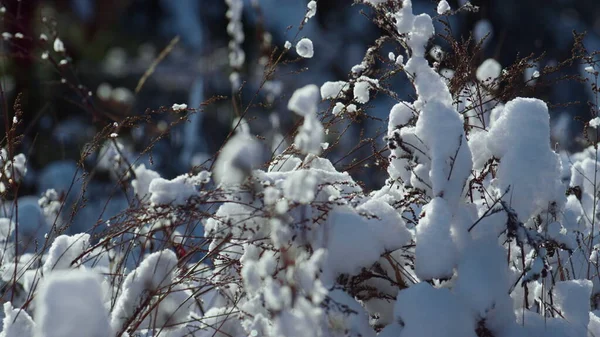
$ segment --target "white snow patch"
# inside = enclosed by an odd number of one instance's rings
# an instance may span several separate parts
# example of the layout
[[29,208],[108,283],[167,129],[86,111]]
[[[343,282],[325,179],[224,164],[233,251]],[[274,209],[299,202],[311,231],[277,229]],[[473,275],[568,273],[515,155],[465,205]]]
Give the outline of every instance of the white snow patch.
[[476,74],[477,79],[481,82],[490,81],[488,80],[494,81],[500,76],[502,68],[500,64],[494,59],[491,58],[484,61],[477,69]]
[[310,84],[296,90],[292,95],[287,105],[288,109],[292,111],[301,116],[305,116],[311,114],[315,114],[317,111],[317,105],[320,99],[320,94],[318,86]]
[[440,16],[441,15],[445,13],[451,9],[450,6],[446,0],[440,0],[437,6],[437,12]]
[[311,40],[307,38],[302,38],[296,45],[296,51],[298,55],[304,58],[312,58],[314,54],[313,44]]
[[97,337],[108,337],[112,335],[107,310],[104,305],[104,292],[99,276],[92,271],[80,270],[53,272],[43,280],[41,287],[35,297],[36,307],[35,319],[37,324],[35,337],[78,337],[83,335]]

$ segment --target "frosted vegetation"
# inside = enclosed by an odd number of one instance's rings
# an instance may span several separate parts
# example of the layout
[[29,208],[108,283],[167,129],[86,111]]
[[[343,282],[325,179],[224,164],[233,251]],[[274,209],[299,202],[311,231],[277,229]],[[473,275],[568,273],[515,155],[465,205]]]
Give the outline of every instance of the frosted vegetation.
[[[61,229],[70,214],[56,190],[48,190],[34,205],[12,203],[0,218],[1,274],[5,286],[2,337],[157,336],[324,336],[439,337],[600,336],[599,213],[598,149],[595,143],[578,154],[556,153],[550,142],[550,118],[546,102],[532,98],[513,98],[503,102],[491,95],[504,75],[500,63],[487,59],[459,92],[478,86],[484,90],[479,102],[458,99],[450,88],[452,72],[431,59],[429,42],[436,34],[431,16],[415,12],[409,0],[396,7],[385,7],[387,1],[363,0],[390,24],[398,52],[382,55],[398,74],[406,74],[414,87],[415,99],[390,106],[386,138],[387,180],[378,189],[367,192],[348,172],[340,172],[325,156],[329,118],[348,118],[364,108],[376,91],[385,90],[374,72],[369,71],[376,50],[369,49],[363,61],[349,70],[348,80],[298,86],[286,106],[300,123],[288,146],[278,133],[265,138],[255,138],[244,118],[239,118],[212,167],[168,180],[144,164],[131,162],[109,127],[109,140],[104,150],[107,162],[134,198],[129,210],[109,221],[106,235],[98,239],[84,233],[68,235]],[[239,85],[243,62],[242,1],[226,0],[230,10],[232,85]],[[26,177],[26,157],[1,151],[2,191]],[[281,49],[308,59],[321,50],[307,37],[299,37]],[[310,1],[302,24],[308,24],[318,9],[318,1]],[[431,11],[446,16],[454,10],[443,0]],[[176,102],[171,109],[176,113],[186,113],[188,105]],[[58,38],[53,42],[55,52],[64,52],[64,46]],[[34,249],[22,243],[27,240],[39,243]],[[592,66],[586,72],[599,76]]]

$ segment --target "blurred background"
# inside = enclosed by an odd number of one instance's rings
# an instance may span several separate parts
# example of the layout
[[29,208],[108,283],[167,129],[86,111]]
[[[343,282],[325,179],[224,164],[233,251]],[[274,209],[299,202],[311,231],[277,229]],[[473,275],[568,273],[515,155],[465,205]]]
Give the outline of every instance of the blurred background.
[[[285,136],[299,121],[285,106],[294,89],[310,83],[321,85],[326,81],[346,80],[351,67],[361,62],[367,49],[381,33],[371,21],[372,10],[351,0],[318,0],[316,16],[298,30],[307,10],[308,0],[243,0],[240,47],[246,57],[239,67],[232,69],[229,62],[228,3],[220,0],[0,0],[2,20],[0,79],[4,104],[0,105],[2,128],[11,124],[17,94],[21,92],[18,132],[23,135],[19,150],[28,155],[28,172],[18,196],[39,196],[48,188],[79,191],[84,181],[89,182],[84,193],[86,206],[74,222],[74,232],[85,230],[94,219],[110,217],[126,207],[127,199],[116,186],[111,166],[104,158],[114,151],[109,143],[78,166],[81,155],[98,131],[128,116],[142,115],[146,111],[185,102],[189,108],[198,108],[203,101],[215,96],[228,96],[204,107],[187,122],[175,127],[155,145],[151,155],[139,155],[168,125],[173,114],[156,115],[151,122],[135,128],[115,127],[121,146],[118,151],[137,163],[145,163],[168,179],[187,172],[195,165],[205,163],[219,148],[236,122],[236,110],[249,108],[245,118],[252,132],[267,137],[274,130]],[[478,59],[494,58],[503,66],[511,65],[519,56],[546,53],[538,67],[555,64],[570,57],[574,31],[587,33],[584,42],[589,51],[600,50],[600,1],[552,0],[542,1],[473,1],[480,11],[463,12],[448,18],[455,39],[473,36],[477,41],[487,36]],[[386,118],[395,100],[379,95],[370,101],[365,111],[368,117],[357,120],[328,156],[342,169],[347,168],[369,188],[382,185],[385,175],[372,174],[377,162],[376,156],[355,166],[355,160],[372,156],[373,148],[365,146],[347,155],[358,143],[358,139],[372,137],[376,144],[384,145],[381,131],[387,128]],[[563,149],[574,151],[583,147],[578,140],[583,126],[573,118],[590,119],[587,101],[595,99],[587,84],[576,81],[562,81],[534,93],[554,104],[581,102],[552,109],[553,139]],[[282,49],[286,41],[295,41],[306,36],[314,42],[314,58],[300,59],[292,52],[285,59],[282,68],[256,97],[272,47]],[[436,16],[437,0],[413,0],[414,11]],[[391,82],[400,99],[410,100],[412,89],[403,76]],[[139,80],[176,36],[180,38],[168,51],[141,88],[136,90]],[[590,76],[579,63],[562,69],[563,74]],[[233,91],[238,99],[232,104],[232,80],[230,75],[235,69],[244,88]],[[465,0],[449,0],[452,9],[465,5]],[[64,45],[64,52],[57,51],[56,36]],[[80,199],[82,194],[70,193],[66,198]],[[443,49],[447,47],[442,40],[435,40]],[[438,23],[436,28],[440,33],[444,27]]]

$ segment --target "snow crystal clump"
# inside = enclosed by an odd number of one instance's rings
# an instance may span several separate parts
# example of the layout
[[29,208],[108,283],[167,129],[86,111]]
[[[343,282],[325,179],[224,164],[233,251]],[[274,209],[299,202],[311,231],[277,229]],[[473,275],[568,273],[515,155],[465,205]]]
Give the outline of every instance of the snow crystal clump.
[[213,176],[216,183],[228,185],[233,185],[242,183],[251,173],[255,169],[259,167],[266,162],[268,152],[262,143],[255,138],[248,134],[242,133],[238,133],[229,139],[229,140],[222,149],[215,163],[213,170]]
[[507,103],[502,113],[489,132],[487,140],[487,145],[492,155],[500,159],[497,176],[499,189],[502,193],[510,188],[510,192],[505,197],[506,202],[512,206],[523,221],[529,219],[536,210],[546,209],[550,203],[555,202],[564,203],[564,187],[559,178],[562,170],[560,158],[550,147],[550,129],[548,109],[545,103],[541,100],[529,98],[517,98]]
[[553,289],[554,299],[554,303],[560,311],[565,320],[568,321],[574,330],[578,332],[581,337],[587,335],[587,327],[589,323],[590,303],[590,298],[592,294],[593,283],[589,280],[570,280],[557,282]]
[[294,140],[294,145],[302,152],[308,154],[308,153],[317,154],[321,153],[323,140],[324,136],[324,129],[322,125],[315,115],[309,115],[305,117],[304,122],[300,128]]
[[182,111],[187,109],[187,104],[173,104],[172,106],[172,110],[175,111]]
[[0,242],[3,242],[8,241],[9,237],[11,236],[15,229],[15,225],[13,221],[11,219],[7,218],[0,218]]
[[30,315],[26,311],[19,308],[13,308],[11,302],[5,302],[3,306],[4,311],[3,328],[2,332],[0,333],[0,337],[33,337],[34,335],[35,324]]
[[44,263],[43,268],[44,273],[48,273],[53,270],[58,270],[69,269],[72,263],[84,253],[89,246],[90,235],[85,233],[80,233],[72,236],[64,235],[58,236],[53,242],[50,248],[47,259]]
[[441,15],[445,13],[450,10],[450,6],[446,0],[440,0],[440,1],[437,6],[437,12],[440,16]]
[[461,118],[455,109],[442,104],[437,101],[432,101],[425,104],[416,125],[416,133],[429,149],[431,164],[428,178],[431,182],[432,191],[434,196],[441,196],[449,202],[450,207],[455,207],[463,193],[464,186],[472,168],[472,156],[465,137]]
[[320,100],[319,88],[315,85],[311,84],[296,90],[288,102],[288,108],[297,114],[304,117],[304,123],[299,129],[294,141],[294,145],[301,151],[305,153],[319,154],[322,150],[321,143],[323,143],[324,133],[324,129],[316,114],[317,110],[317,105]]
[[345,108],[345,105],[342,103],[341,102],[337,102],[333,108],[332,110],[332,114],[336,116],[340,115]]
[[393,131],[402,126],[406,125],[414,116],[414,109],[411,103],[407,102],[401,102],[396,104],[391,108],[389,116],[388,131],[388,136],[391,136]]
[[62,53],[66,51],[65,50],[64,44],[58,37],[54,40],[53,47],[54,51],[58,53]]
[[141,164],[134,169],[135,176],[136,178],[132,181],[132,185],[134,192],[140,199],[144,199],[146,197],[150,194],[149,187],[152,181],[157,178],[160,178],[160,175],[156,172],[152,170],[146,168],[145,164]]
[[197,194],[197,191],[194,185],[189,179],[189,175],[185,174],[170,180],[162,178],[154,178],[149,185],[148,190],[150,194],[150,201],[154,204],[160,205],[161,204],[167,204],[172,203],[182,205],[186,203],[193,196]]
[[375,6],[379,4],[387,2],[387,0],[364,0],[365,3],[368,3]]
[[316,1],[312,0],[307,4],[307,8],[308,10],[306,14],[306,18],[308,19],[313,17],[316,13],[317,9],[317,5]]
[[484,61],[477,69],[476,74],[477,79],[481,82],[490,81],[488,80],[494,81],[500,76],[502,68],[500,64],[495,60],[490,58]]
[[305,116],[311,114],[315,114],[317,111],[317,105],[320,99],[319,94],[319,89],[316,85],[312,84],[298,89],[294,92],[287,105],[288,109],[292,111],[301,116]]
[[111,325],[115,331],[120,331],[139,305],[143,302],[148,293],[153,293],[172,282],[177,264],[177,257],[171,250],[164,250],[149,255],[140,263],[139,267],[128,274],[123,283],[121,293],[115,304],[111,317]]
[[453,336],[476,337],[475,328],[475,321],[461,301],[454,296],[448,289],[439,289],[433,288],[429,283],[419,283],[399,292],[394,311],[397,321],[402,322],[404,325],[399,335],[404,336],[434,337],[441,336]]
[[321,97],[324,99],[333,99],[344,96],[344,91],[349,90],[349,84],[344,81],[328,81],[323,84],[320,89]]
[[371,88],[371,84],[367,81],[357,81],[359,82],[355,83],[353,92],[354,94],[354,99],[359,103],[364,104],[368,102],[370,98],[369,95],[369,91]]
[[509,295],[510,280],[508,267],[506,265],[506,252],[497,242],[496,235],[492,233],[489,237],[477,240],[469,244],[465,250],[466,251],[457,268],[458,279],[454,286],[455,293],[464,301],[478,317],[485,318],[489,327],[493,326],[500,330],[503,326],[507,326],[515,322],[512,300]]
[[103,289],[98,275],[91,271],[75,270],[69,271],[53,272],[43,280],[41,287],[35,298],[36,306],[35,318],[37,323],[35,337],[76,337],[80,336],[107,337],[112,335],[109,322],[107,310],[104,305]]
[[[385,251],[392,251],[398,249],[410,240],[410,236],[404,225],[402,218],[388,205],[380,201],[372,201],[368,202],[355,210],[349,207],[339,207],[332,210],[328,217],[326,231],[328,239],[327,246],[328,250],[326,267],[330,273],[329,277],[335,277],[339,274],[353,274],[358,272],[361,268],[369,266],[378,260],[379,256]],[[380,219],[369,219],[367,215],[363,216],[359,212],[375,215]],[[352,247],[363,247],[358,251]]]
[[289,176],[285,181],[283,189],[285,198],[289,200],[303,204],[307,204],[314,200],[316,192],[316,187],[317,181],[315,176],[315,173],[309,170],[300,170],[292,173]]
[[314,54],[313,45],[313,44],[311,40],[307,38],[302,38],[296,45],[296,51],[298,55],[304,58],[312,58]]
[[450,236],[452,213],[446,201],[440,198],[435,198],[423,208],[423,216],[420,220],[417,227],[415,256],[416,254],[416,274],[422,280],[426,280],[448,278],[452,276],[454,267],[457,260],[457,249]]

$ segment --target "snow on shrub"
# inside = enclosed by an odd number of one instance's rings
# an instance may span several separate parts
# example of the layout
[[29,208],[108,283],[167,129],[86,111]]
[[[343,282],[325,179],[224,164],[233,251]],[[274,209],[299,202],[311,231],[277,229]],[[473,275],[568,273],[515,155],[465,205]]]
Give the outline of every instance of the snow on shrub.
[[104,302],[104,292],[98,276],[92,271],[77,271],[54,271],[44,280],[36,296],[36,305],[35,318],[37,323],[35,336],[59,337],[76,336],[85,330],[87,335],[98,337],[111,337],[112,333],[109,323],[108,314]]
[[298,55],[304,58],[312,58],[314,54],[313,44],[311,40],[307,38],[302,38],[296,45],[296,51]]
[[[569,157],[557,154],[550,145],[549,109],[543,101],[531,98],[496,99],[493,95],[504,75],[498,62],[487,59],[457,90],[426,57],[435,28],[429,14],[415,14],[410,0],[393,7],[387,1],[363,0],[378,15],[385,15],[394,32],[386,38],[404,49],[406,58],[389,53],[391,67],[408,75],[416,94],[414,102],[402,101],[390,107],[386,136],[387,174],[384,185],[367,192],[356,179],[323,156],[331,120],[363,112],[372,95],[385,90],[385,79],[370,71],[377,48],[369,48],[362,62],[351,69],[349,80],[299,86],[286,103],[298,122],[291,146],[281,151],[270,151],[272,147],[253,135],[249,122],[240,116],[211,169],[167,179],[143,164],[123,167],[125,160],[105,165],[118,171],[135,198],[130,209],[106,222],[108,230],[98,237],[86,233],[67,235],[55,227],[49,229],[49,247],[41,247],[38,254],[24,254],[14,242],[17,220],[13,212],[5,212],[0,222],[0,241],[4,246],[0,275],[11,301],[5,303],[2,336],[413,336],[511,336],[583,336],[600,334],[598,258],[598,150],[594,145]],[[232,83],[238,83],[237,72],[243,63],[242,1],[228,1]],[[4,169],[2,184],[26,174],[24,157],[9,159],[3,150],[0,166]],[[40,200],[40,215],[58,216],[56,192],[48,191]],[[309,58],[314,54],[312,42],[306,37],[295,44],[298,55]],[[482,85],[479,101],[464,102],[456,96]],[[120,159],[124,148],[112,140],[104,149]],[[437,12],[446,15],[452,11],[446,1],[439,1]],[[304,22],[315,14],[316,4],[310,1]],[[320,111],[321,99],[331,100],[330,111]]]

